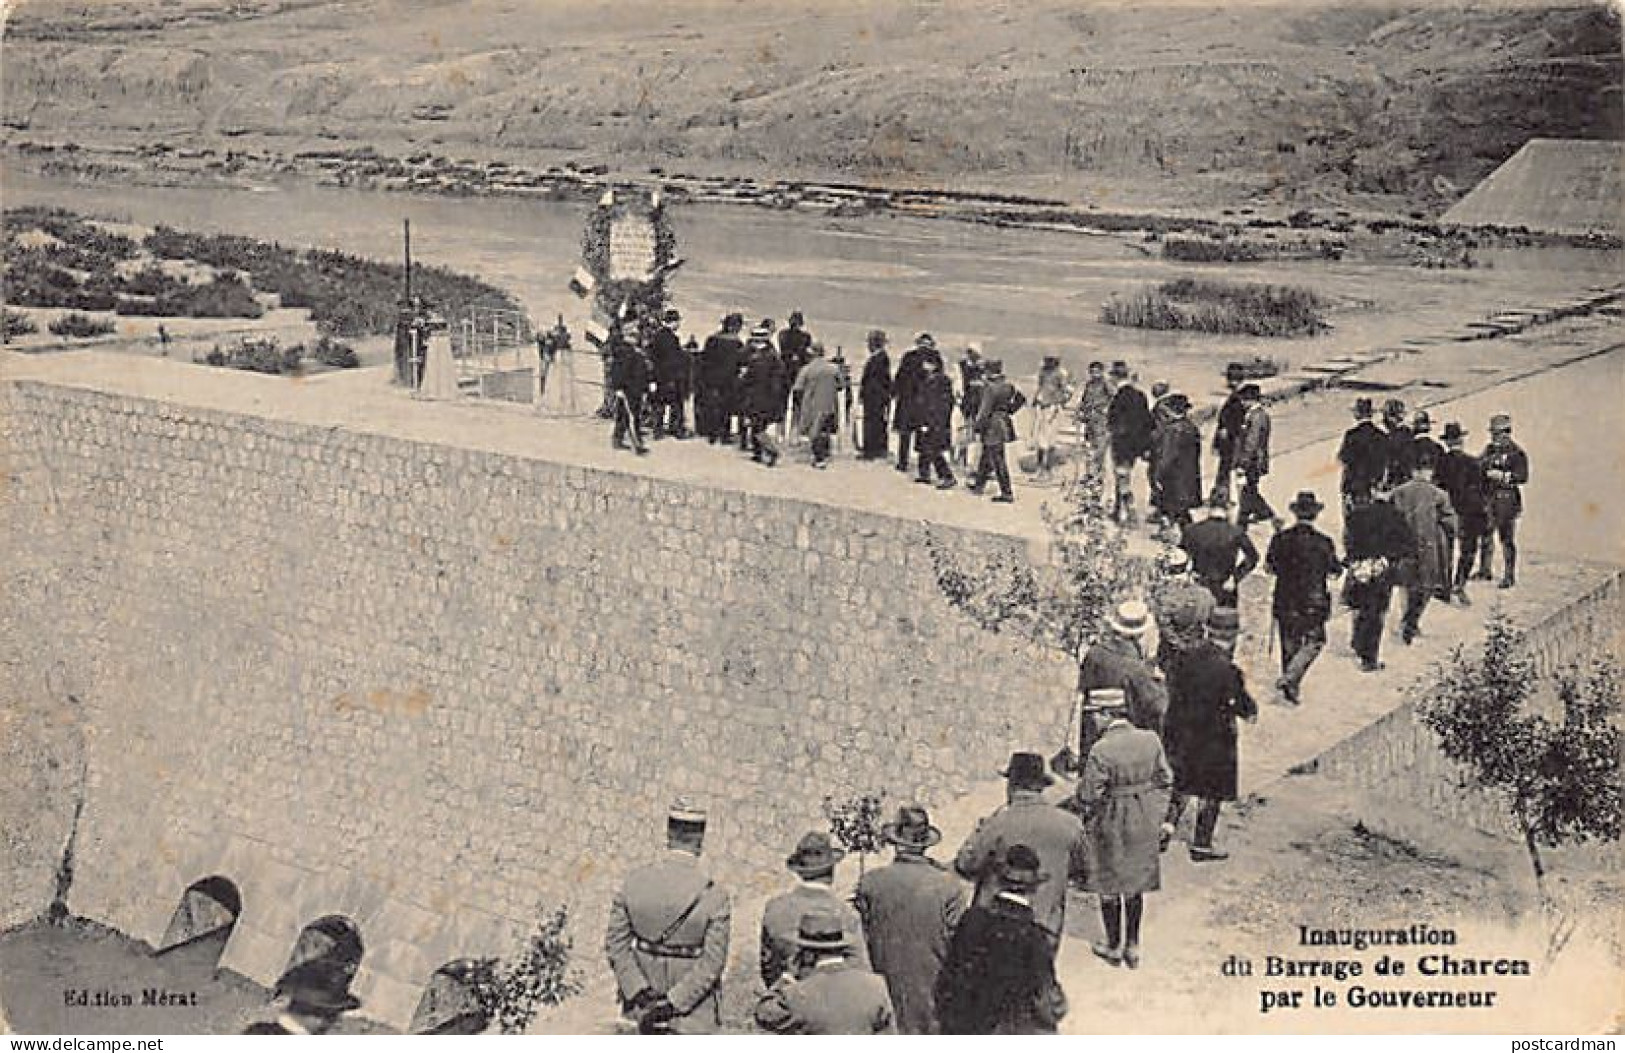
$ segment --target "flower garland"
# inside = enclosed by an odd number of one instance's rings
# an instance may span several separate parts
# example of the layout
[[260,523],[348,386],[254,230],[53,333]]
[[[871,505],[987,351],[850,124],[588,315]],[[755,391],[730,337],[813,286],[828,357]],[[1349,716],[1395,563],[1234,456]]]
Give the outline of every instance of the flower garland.
[[[596,304],[606,317],[615,318],[624,304],[629,314],[642,318],[658,318],[665,305],[665,277],[676,258],[676,235],[660,199],[623,198],[620,191],[606,196],[608,204],[601,200],[587,220],[582,239],[582,261],[585,268],[598,282],[595,292]],[[616,221],[640,214],[645,215],[653,228],[654,242],[653,277],[646,279],[609,279],[611,232]]]

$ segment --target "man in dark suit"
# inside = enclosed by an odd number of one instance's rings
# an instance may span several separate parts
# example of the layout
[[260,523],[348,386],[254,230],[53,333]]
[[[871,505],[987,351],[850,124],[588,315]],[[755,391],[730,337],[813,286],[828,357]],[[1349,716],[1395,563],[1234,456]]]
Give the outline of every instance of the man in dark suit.
[[989,896],[966,913],[954,935],[936,986],[936,1004],[943,1034],[1054,1034],[1067,1009],[1064,993],[1056,980],[1049,934],[1035,916],[1034,899],[1036,891],[1057,878],[1044,870],[1040,855],[1025,843],[1013,842],[990,862]]
[[1415,454],[1414,432],[1406,423],[1406,407],[1403,401],[1391,398],[1385,404],[1383,412],[1383,426],[1387,459],[1383,482],[1385,488],[1390,490],[1410,478],[1414,470]]
[[893,398],[893,381],[886,334],[877,328],[867,335],[868,355],[860,380],[859,399],[863,409],[862,450],[861,457],[865,460],[883,459],[887,454],[887,436],[888,410]]
[[[1522,512],[1521,487],[1529,481],[1529,464],[1526,452],[1512,439],[1512,418],[1504,414],[1497,414],[1490,419],[1491,441],[1479,459],[1487,482],[1487,503],[1491,525],[1502,547],[1504,573],[1498,587],[1506,589],[1516,585],[1516,522]],[[1489,580],[1493,549],[1491,536],[1487,531],[1481,543],[1479,577]]]
[[1238,759],[1236,717],[1256,723],[1257,708],[1231,656],[1240,622],[1234,609],[1216,607],[1207,625],[1208,638],[1177,662],[1169,678],[1169,710],[1165,719],[1163,741],[1173,778],[1173,788],[1163,825],[1161,847],[1165,848],[1180,820],[1189,796],[1201,798],[1189,854],[1193,863],[1228,859],[1228,853],[1212,843],[1223,802],[1236,800]]
[[620,326],[612,327],[608,345],[610,352],[610,378],[614,401],[614,423],[612,433],[612,444],[615,449],[626,449],[630,439],[630,447],[639,455],[647,454],[648,449],[644,442],[642,430],[644,408],[651,378],[650,364],[644,352],[623,336]]
[[655,381],[655,411],[654,438],[669,435],[677,439],[688,438],[685,405],[688,398],[690,359],[683,347],[678,332],[681,316],[674,307],[664,311],[661,325],[652,336],[650,349]]
[[873,967],[886,981],[896,1014],[900,1034],[934,1034],[939,1031],[933,992],[951,937],[965,909],[964,885],[926,852],[942,838],[923,807],[907,805],[900,808],[894,821],[881,826],[881,837],[895,848],[893,863],[867,872],[859,881],[854,902],[863,924]]
[[1345,432],[1339,449],[1338,458],[1342,468],[1341,491],[1345,511],[1350,506],[1350,495],[1357,493],[1369,494],[1375,486],[1383,482],[1387,469],[1387,437],[1372,421],[1374,410],[1372,399],[1362,396],[1355,402],[1353,410],[1357,423]]
[[853,955],[858,945],[846,928],[840,915],[826,906],[809,909],[799,921],[794,941],[798,951],[794,974],[786,972],[761,998],[755,1010],[755,1021],[766,1031],[783,1034],[816,1035],[867,1035],[896,1033],[893,1008],[884,981]]
[[1190,554],[1194,578],[1212,592],[1217,606],[1236,608],[1240,582],[1255,569],[1259,561],[1259,554],[1244,528],[1228,520],[1226,508],[1221,504],[1208,505],[1207,518],[1183,528],[1180,545]]
[[1083,877],[1087,867],[1085,831],[1077,816],[1045,802],[1042,794],[1054,781],[1046,771],[1043,760],[1037,753],[1015,752],[1002,774],[1007,778],[1007,804],[981,821],[959,850],[953,868],[962,877],[977,884],[973,903],[986,907],[1000,892],[999,863],[1006,846],[1018,843],[1029,845],[1043,864],[1048,876],[1028,890],[1034,919],[1046,934],[1052,956],[1059,947],[1064,925],[1066,887],[1069,880]]
[[1488,504],[1488,485],[1479,461],[1464,450],[1465,432],[1458,422],[1450,422],[1445,425],[1442,436],[1446,449],[1435,470],[1435,482],[1447,493],[1457,518],[1459,531],[1452,583],[1452,597],[1463,606],[1471,604],[1465,588],[1480,547],[1489,531]]
[[737,313],[730,313],[723,320],[719,331],[707,338],[699,357],[697,372],[698,388],[695,413],[697,430],[713,445],[730,441],[730,421],[736,410],[738,375],[745,349],[739,335],[743,326],[743,317]]
[[1246,371],[1240,362],[1232,362],[1226,366],[1226,382],[1229,392],[1217,415],[1212,448],[1218,460],[1218,466],[1208,503],[1229,506],[1232,478],[1236,465],[1236,455],[1247,407],[1236,393],[1245,381]]
[[1302,681],[1327,642],[1325,627],[1331,613],[1331,599],[1327,581],[1343,571],[1331,538],[1316,529],[1313,522],[1324,507],[1312,491],[1300,491],[1289,507],[1297,522],[1271,539],[1265,558],[1265,567],[1276,579],[1271,608],[1280,637],[1282,672],[1275,685],[1286,702],[1294,705],[1299,702]]
[[1343,599],[1354,611],[1351,646],[1360,660],[1362,671],[1374,672],[1385,668],[1379,657],[1383,626],[1395,582],[1402,576],[1404,564],[1414,550],[1414,542],[1403,517],[1388,501],[1386,492],[1368,496],[1356,494],[1345,524],[1344,544],[1347,569]]
[[1132,473],[1135,463],[1149,456],[1152,439],[1153,420],[1147,396],[1137,388],[1125,362],[1117,361],[1111,365],[1110,376],[1117,386],[1107,410],[1107,429],[1109,433],[1116,493],[1113,518],[1130,525],[1136,522],[1132,490]]
[[909,470],[910,449],[916,432],[921,426],[920,394],[925,374],[924,363],[925,358],[935,358],[940,370],[941,359],[933,337],[928,333],[921,333],[916,338],[915,345],[901,357],[893,381],[893,428],[898,434],[898,456],[896,467],[898,471],[905,472]]

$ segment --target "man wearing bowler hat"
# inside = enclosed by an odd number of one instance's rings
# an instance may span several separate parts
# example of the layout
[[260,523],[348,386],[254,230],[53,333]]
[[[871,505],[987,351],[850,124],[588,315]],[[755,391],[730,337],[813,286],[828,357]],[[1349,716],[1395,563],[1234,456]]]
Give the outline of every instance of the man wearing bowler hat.
[[1116,386],[1107,411],[1107,429],[1109,433],[1115,484],[1115,500],[1113,518],[1128,525],[1136,523],[1132,489],[1132,473],[1135,463],[1149,456],[1151,451],[1153,420],[1149,403],[1145,395],[1135,384],[1135,379],[1124,361],[1114,361],[1109,375]]
[[1435,481],[1448,495],[1458,523],[1457,553],[1452,576],[1452,597],[1463,606],[1469,605],[1466,584],[1480,547],[1489,530],[1487,481],[1478,459],[1464,451],[1466,432],[1458,422],[1448,422],[1441,433],[1445,450],[1435,470]]
[[1173,790],[1163,822],[1160,847],[1165,847],[1180,821],[1189,796],[1201,798],[1189,851],[1193,863],[1226,859],[1227,853],[1213,844],[1222,803],[1237,799],[1238,768],[1237,717],[1255,723],[1258,710],[1231,655],[1240,623],[1233,609],[1216,607],[1208,621],[1208,639],[1185,656],[1169,677],[1169,708],[1164,727],[1163,743],[1173,776]]
[[[1304,490],[1299,492],[1289,507],[1295,518],[1295,525],[1273,536],[1266,554],[1265,567],[1276,578],[1272,601],[1272,612],[1281,645],[1281,675],[1275,685],[1286,703],[1296,705],[1300,700],[1302,681],[1327,642],[1325,626],[1331,614],[1331,598],[1327,581],[1343,571],[1332,539],[1314,527],[1314,521],[1324,507],[1312,491]],[[1360,489],[1361,496],[1369,495],[1369,489]]]
[[677,798],[667,815],[667,852],[663,858],[632,870],[612,902],[604,946],[617,984],[623,1011],[643,1033],[711,1033],[721,1028],[720,985],[727,958],[731,921],[730,896],[703,871],[700,861],[707,821],[705,813],[685,798]]
[[1369,495],[1374,487],[1383,482],[1387,470],[1388,456],[1387,448],[1388,438],[1373,421],[1374,407],[1372,398],[1362,397],[1356,400],[1353,407],[1356,424],[1344,433],[1339,449],[1338,458],[1342,468],[1341,489],[1344,509],[1348,508],[1350,495],[1358,492]]
[[881,837],[894,847],[894,862],[865,874],[859,883],[854,902],[861,917],[873,967],[885,979],[896,1012],[898,1031],[904,1034],[935,1034],[938,1030],[933,991],[954,930],[965,908],[963,884],[927,853],[942,837],[923,807],[904,804],[892,822],[881,825]]
[[338,962],[330,958],[316,958],[299,964],[286,971],[278,981],[274,992],[285,1006],[275,1020],[251,1024],[243,1033],[250,1035],[314,1035],[328,1033],[344,1013],[358,1009],[362,1003],[349,991],[349,972]]
[[1246,379],[1246,370],[1242,363],[1232,362],[1227,365],[1225,373],[1228,394],[1217,415],[1211,448],[1219,461],[1212,489],[1207,502],[1228,505],[1237,452],[1247,407],[1239,397],[1238,391]]
[[1031,890],[1033,916],[1048,936],[1052,952],[1058,950],[1064,924],[1067,881],[1084,877],[1087,865],[1087,843],[1079,817],[1044,801],[1044,791],[1054,783],[1040,755],[1029,752],[1015,752],[1001,773],[1007,780],[1007,804],[982,820],[959,850],[953,865],[958,875],[977,884],[973,902],[986,907],[999,892],[998,864],[1007,846],[1019,843],[1029,845],[1042,863],[1048,877]]
[[684,349],[678,331],[682,317],[676,308],[667,308],[662,315],[661,324],[651,338],[650,349],[655,385],[655,413],[653,435],[657,439],[667,435],[678,440],[688,437],[685,409],[689,393],[691,365],[690,357]]
[[[1506,589],[1516,585],[1516,523],[1522,512],[1521,487],[1529,481],[1529,464],[1526,452],[1512,439],[1512,418],[1505,414],[1496,414],[1490,420],[1491,439],[1480,459],[1487,483],[1487,504],[1494,537],[1500,540],[1503,558],[1503,575],[1498,587]],[[1491,577],[1492,537],[1487,531],[1481,542],[1478,577],[1487,580]]]
[[792,964],[796,954],[798,926],[804,913],[816,909],[833,911],[841,918],[853,940],[855,956],[867,967],[868,957],[860,917],[854,908],[839,898],[832,889],[835,869],[846,852],[831,841],[830,835],[821,831],[813,831],[804,835],[786,861],[786,867],[799,878],[796,887],[769,900],[765,906],[762,920],[759,962],[763,984],[771,988]]
[[1046,871],[1037,850],[1019,841],[1000,850],[990,864],[990,896],[969,910],[955,932],[937,982],[935,999],[943,1034],[1054,1034],[1067,1009],[1066,998],[1055,976],[1050,936],[1036,916],[1037,891],[1056,881],[1055,875]]
[[784,1034],[817,1035],[867,1035],[896,1033],[894,1011],[884,980],[869,970],[855,955],[859,947],[840,914],[829,906],[812,907],[798,920],[793,942],[796,949],[795,970],[784,974],[760,999],[755,1011],[756,1022],[766,1031]]

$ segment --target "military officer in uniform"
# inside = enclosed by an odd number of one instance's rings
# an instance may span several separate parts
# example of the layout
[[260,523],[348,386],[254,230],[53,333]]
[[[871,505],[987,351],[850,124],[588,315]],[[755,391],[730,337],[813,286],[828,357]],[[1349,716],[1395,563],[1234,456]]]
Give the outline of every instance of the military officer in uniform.
[[641,1033],[712,1033],[720,1028],[720,984],[727,959],[731,919],[729,894],[711,880],[699,864],[706,826],[706,813],[679,797],[667,816],[668,853],[662,858],[631,871],[612,902],[604,945],[626,1014],[637,1022]]
[[[1502,547],[1504,572],[1498,587],[1505,589],[1516,585],[1516,522],[1522,511],[1521,486],[1529,481],[1529,465],[1526,453],[1512,438],[1512,418],[1505,413],[1492,416],[1490,424],[1491,439],[1479,461],[1486,480],[1489,516],[1494,538],[1498,538]],[[1481,542],[1478,579],[1489,580],[1494,541],[1490,532],[1486,532]]]

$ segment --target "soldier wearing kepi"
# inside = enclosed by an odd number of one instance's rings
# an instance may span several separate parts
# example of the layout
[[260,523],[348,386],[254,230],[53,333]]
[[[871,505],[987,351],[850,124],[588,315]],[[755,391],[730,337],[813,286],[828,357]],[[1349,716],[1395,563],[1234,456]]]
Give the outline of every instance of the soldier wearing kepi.
[[904,1034],[934,1034],[939,1030],[933,991],[951,939],[965,908],[963,884],[927,853],[942,837],[922,806],[902,805],[893,822],[881,825],[881,837],[895,847],[893,863],[868,872],[860,881],[853,901],[861,917],[873,967],[886,980],[896,1014],[898,1030]]
[[605,946],[625,1014],[636,1022],[642,1033],[713,1033],[721,1027],[720,984],[727,957],[731,920],[729,895],[710,879],[699,864],[706,826],[706,814],[680,797],[667,815],[667,856],[631,871],[611,904]]
[[[1503,557],[1503,576],[1498,587],[1505,589],[1516,585],[1516,523],[1522,512],[1521,487],[1529,481],[1529,465],[1526,453],[1512,438],[1512,418],[1504,414],[1496,414],[1490,421],[1491,440],[1479,460],[1487,483],[1489,519],[1495,537],[1500,541]],[[1491,576],[1492,538],[1487,531],[1481,542],[1479,571],[1477,577],[1487,581]]]
[[[1312,526],[1323,506],[1312,491],[1300,491],[1289,507],[1296,519],[1295,525],[1273,536],[1265,557],[1265,567],[1276,579],[1271,610],[1280,636],[1282,672],[1275,685],[1286,703],[1296,705],[1300,700],[1301,685],[1309,669],[1327,642],[1325,626],[1332,613],[1328,579],[1342,573],[1342,564],[1336,554],[1334,540]],[[1359,489],[1362,501],[1368,499],[1369,489]]]

